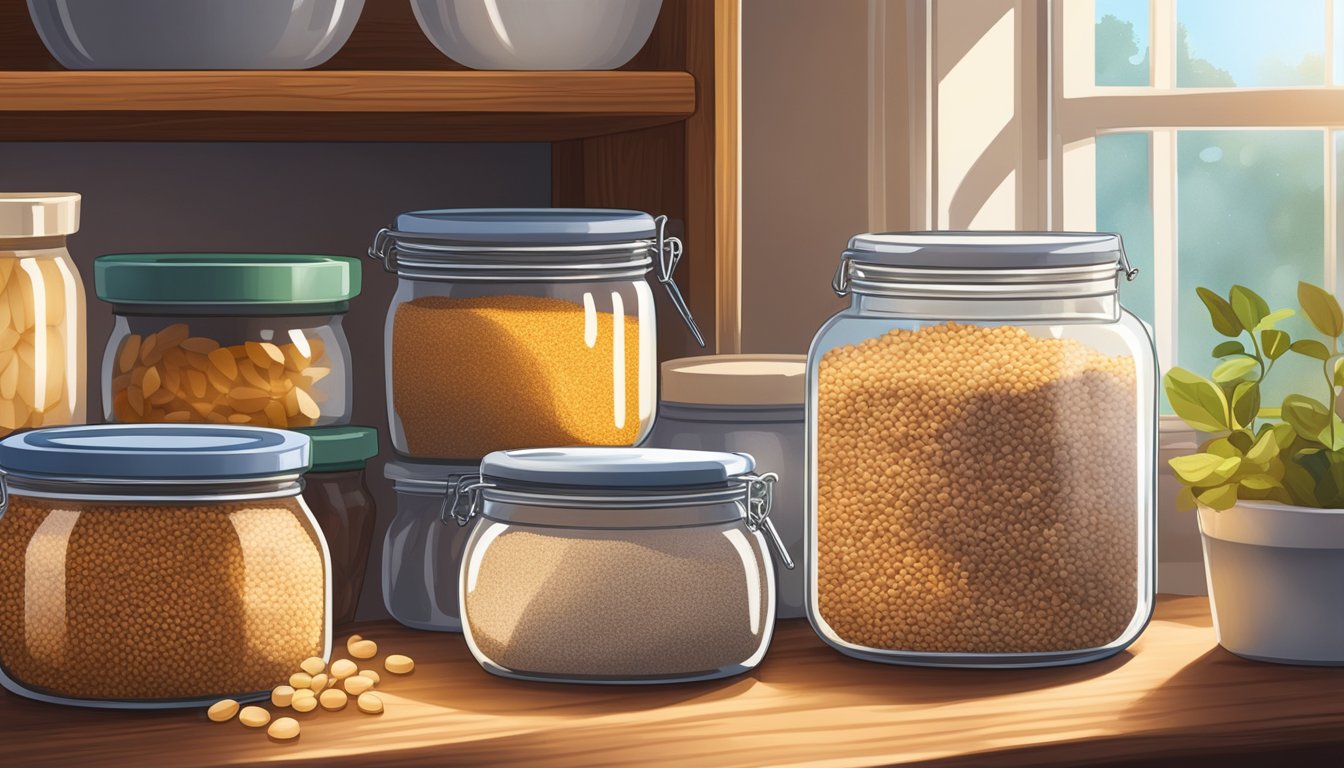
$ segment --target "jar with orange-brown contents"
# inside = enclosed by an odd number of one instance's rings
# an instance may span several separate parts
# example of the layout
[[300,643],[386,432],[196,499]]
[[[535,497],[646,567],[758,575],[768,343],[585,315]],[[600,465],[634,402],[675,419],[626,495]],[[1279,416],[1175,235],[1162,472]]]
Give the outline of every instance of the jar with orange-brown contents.
[[300,477],[310,466],[309,437],[294,432],[241,426],[136,424],[62,427],[19,433],[0,441],[0,676],[0,685],[19,695],[48,702],[106,708],[160,708],[204,705],[220,698],[264,698],[309,656],[327,657],[331,648],[330,567],[326,541],[300,494]]
[[115,324],[104,355],[102,380],[104,415],[109,422],[182,422],[248,425],[286,429],[348,424],[352,407],[350,353],[342,322],[350,300],[359,293],[361,277],[357,260],[330,256],[262,254],[116,254],[95,259],[95,286],[98,297],[114,305]]
[[380,230],[369,253],[399,278],[386,323],[388,414],[393,447],[405,457],[442,460],[473,460],[499,449],[562,446],[631,446],[640,443],[652,426],[656,401],[656,325],[653,295],[645,276],[657,264],[657,276],[698,341],[703,342],[671,276],[681,255],[681,241],[665,234],[666,219],[635,211],[590,209],[458,209],[402,213],[394,230]]
[[869,660],[935,666],[1025,667],[1077,663],[1114,655],[1135,640],[1151,616],[1155,578],[1156,362],[1151,333],[1119,300],[1120,275],[1134,278],[1117,235],[1100,233],[932,232],[859,235],[850,241],[832,287],[853,303],[823,325],[812,344],[808,363],[807,613],[823,640],[846,654]]

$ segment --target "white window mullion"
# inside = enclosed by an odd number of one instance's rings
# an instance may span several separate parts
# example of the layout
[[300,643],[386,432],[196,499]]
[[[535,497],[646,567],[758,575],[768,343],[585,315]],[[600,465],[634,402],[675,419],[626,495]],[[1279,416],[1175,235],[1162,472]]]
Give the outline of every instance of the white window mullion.
[[1150,141],[1151,197],[1153,224],[1153,244],[1154,328],[1160,367],[1165,371],[1176,364],[1178,304],[1178,233],[1176,184],[1177,186],[1176,129],[1158,129],[1152,131]]
[[1171,89],[1175,85],[1176,39],[1175,6],[1174,0],[1150,0],[1149,9],[1150,31],[1149,40],[1151,85],[1157,89]]
[[1324,152],[1324,214],[1325,232],[1323,284],[1329,290],[1338,296],[1341,286],[1339,282],[1338,255],[1337,188],[1337,162],[1334,131],[1328,127],[1323,130]]

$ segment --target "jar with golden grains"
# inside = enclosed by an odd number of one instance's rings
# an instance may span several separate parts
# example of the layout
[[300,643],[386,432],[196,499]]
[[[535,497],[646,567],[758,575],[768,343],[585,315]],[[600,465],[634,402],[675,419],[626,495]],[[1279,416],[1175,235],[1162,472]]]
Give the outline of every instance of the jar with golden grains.
[[300,477],[310,466],[309,437],[295,432],[239,426],[139,424],[63,427],[23,432],[0,442],[0,659],[0,684],[18,695],[49,702],[102,708],[161,708],[205,705],[220,698],[264,698],[309,656],[328,657],[331,641],[329,557],[324,537],[300,495]]
[[349,424],[352,406],[350,352],[342,321],[351,300],[360,293],[361,277],[358,259],[312,255],[192,253],[184,254],[120,254],[101,256],[94,261],[97,297],[113,305],[116,320],[103,359],[102,397],[105,419],[120,423],[179,422],[247,425],[286,429]]
[[819,636],[841,652],[867,660],[935,666],[1025,667],[1078,663],[1114,655],[1134,641],[1148,622],[1153,606],[1156,361],[1151,331],[1118,302],[1120,275],[1135,279],[1118,236],[1094,233],[943,232],[871,234],[851,238],[832,287],[852,303],[823,326],[811,345],[808,374],[808,615]]
[[19,429],[83,423],[86,419],[85,306],[83,283],[67,249],[67,237],[78,231],[81,197],[73,193],[0,193],[0,436]]
[[672,276],[682,251],[680,241],[665,234],[666,219],[635,211],[588,209],[451,209],[406,213],[398,217],[395,230],[383,229],[376,237],[369,254],[400,278],[388,315],[385,336],[389,424],[394,450],[410,458],[476,460],[497,449],[564,446],[632,446],[643,440],[653,422],[656,400],[656,328],[654,298],[645,276],[653,269],[698,342],[704,344]]

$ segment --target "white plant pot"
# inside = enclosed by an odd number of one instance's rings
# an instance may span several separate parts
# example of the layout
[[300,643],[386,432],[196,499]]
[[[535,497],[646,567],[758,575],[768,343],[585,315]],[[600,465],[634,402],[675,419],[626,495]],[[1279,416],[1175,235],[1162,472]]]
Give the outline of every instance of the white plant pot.
[[1223,512],[1201,507],[1198,513],[1213,620],[1218,642],[1226,649],[1244,658],[1279,663],[1314,665],[1344,665],[1344,510],[1325,510],[1246,500]]

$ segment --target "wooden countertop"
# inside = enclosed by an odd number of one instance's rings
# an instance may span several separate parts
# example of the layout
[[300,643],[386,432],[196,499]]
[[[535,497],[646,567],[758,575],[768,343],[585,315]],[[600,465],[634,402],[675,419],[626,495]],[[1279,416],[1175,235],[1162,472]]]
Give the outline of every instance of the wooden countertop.
[[113,712],[57,707],[0,693],[0,766],[245,765],[249,764],[566,766],[573,765],[854,766],[884,764],[1014,765],[1118,765],[1146,761],[1167,765],[1234,765],[1272,752],[1278,764],[1344,764],[1344,669],[1277,666],[1242,660],[1216,647],[1205,598],[1162,598],[1151,627],[1127,653],[1092,665],[1039,670],[932,670],[879,665],[848,659],[823,646],[804,621],[783,622],[765,662],[751,675],[712,683],[626,688],[529,684],[489,676],[472,661],[461,636],[416,632],[385,622],[361,625],[359,632],[380,642],[383,651],[412,655],[417,671],[401,679],[387,674],[379,687],[387,712],[375,718],[353,710],[302,714],[303,734],[295,743],[276,743],[236,722],[211,724],[201,712]]

